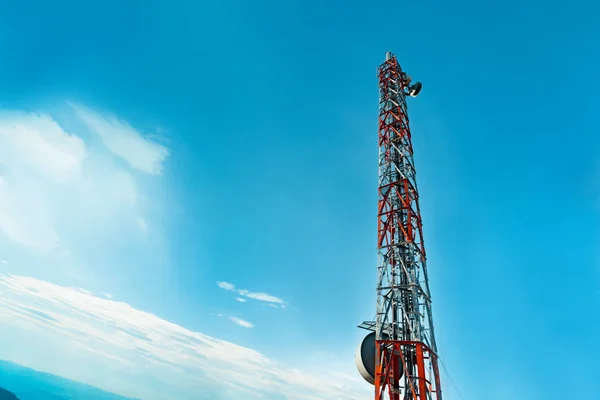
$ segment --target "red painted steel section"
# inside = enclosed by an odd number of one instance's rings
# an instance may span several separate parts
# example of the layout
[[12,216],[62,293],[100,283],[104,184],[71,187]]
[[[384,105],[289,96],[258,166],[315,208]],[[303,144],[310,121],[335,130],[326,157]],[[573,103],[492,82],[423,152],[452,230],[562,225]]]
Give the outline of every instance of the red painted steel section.
[[[378,354],[375,379],[375,400],[386,400],[386,395],[391,400],[407,399],[414,400],[441,400],[441,391],[437,355],[421,342],[401,341],[377,341],[376,350]],[[403,370],[408,384],[403,393],[398,393],[399,381],[398,372]],[[413,355],[415,368],[409,368],[410,363],[409,354]],[[426,368],[427,361],[433,366],[430,372]]]

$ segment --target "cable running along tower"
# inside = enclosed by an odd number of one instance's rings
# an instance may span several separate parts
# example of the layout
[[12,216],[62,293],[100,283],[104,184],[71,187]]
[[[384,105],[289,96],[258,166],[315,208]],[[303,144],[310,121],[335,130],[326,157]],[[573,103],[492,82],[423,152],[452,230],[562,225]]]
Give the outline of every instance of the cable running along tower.
[[411,137],[406,102],[406,97],[416,97],[422,88],[421,82],[411,83],[411,78],[403,72],[395,56],[387,52],[385,62],[378,67],[379,89],[379,150],[378,255],[377,304],[375,321],[366,321],[358,326],[371,331],[357,348],[356,359],[359,372],[367,381],[375,386],[375,400],[442,400],[437,354],[432,315],[424,245]]

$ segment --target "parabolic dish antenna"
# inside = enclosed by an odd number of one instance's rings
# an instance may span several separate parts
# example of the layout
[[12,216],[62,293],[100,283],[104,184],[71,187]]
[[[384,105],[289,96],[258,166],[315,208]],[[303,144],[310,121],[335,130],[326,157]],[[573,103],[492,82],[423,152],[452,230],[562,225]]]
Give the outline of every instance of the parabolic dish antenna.
[[[355,356],[355,362],[360,375],[370,384],[374,385],[375,379],[375,370],[376,348],[375,332],[370,332],[363,340],[356,349]],[[403,375],[402,366],[400,363],[399,367],[400,371],[399,378]]]
[[355,356],[355,363],[360,374],[365,380],[371,384],[374,384],[375,376],[375,357],[376,349],[375,332],[370,332],[363,340],[356,349]]

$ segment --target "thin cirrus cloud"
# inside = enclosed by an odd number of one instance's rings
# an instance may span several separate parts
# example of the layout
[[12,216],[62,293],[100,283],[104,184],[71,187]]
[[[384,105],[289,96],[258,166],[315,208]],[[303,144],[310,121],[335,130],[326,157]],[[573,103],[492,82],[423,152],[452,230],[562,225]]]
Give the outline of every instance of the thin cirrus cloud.
[[230,317],[230,320],[240,326],[247,328],[253,328],[254,326],[255,325],[251,323],[242,319],[235,317]]
[[63,182],[75,179],[80,175],[83,162],[88,155],[84,141],[80,137],[65,132],[61,126],[48,115],[37,113],[28,113],[4,110],[0,112],[0,159],[6,167],[24,167],[35,172],[44,177],[56,182]]
[[[271,304],[269,305],[285,308],[285,301],[275,296],[266,293],[258,292],[253,292],[243,289],[237,289],[234,284],[227,282],[217,281],[217,286],[222,289],[229,291],[236,292],[242,296],[252,299],[269,303]],[[240,302],[245,302],[245,299],[239,298],[235,299]]]
[[217,282],[217,286],[224,290],[233,291],[235,290],[235,286],[233,284],[226,282]]
[[146,173],[154,175],[161,175],[163,172],[163,165],[169,154],[169,150],[165,147],[143,136],[126,122],[119,119],[111,115],[103,115],[86,106],[73,103],[68,103],[75,111],[77,115],[87,126],[90,129],[99,135],[107,148],[130,164],[133,168]]
[[[251,400],[265,399],[314,400],[335,398],[341,400],[359,400],[367,398],[370,391],[358,377],[343,374],[335,370],[303,371],[280,364],[259,352],[186,329],[149,313],[138,310],[128,304],[97,296],[83,290],[64,287],[45,281],[22,276],[0,275],[0,335],[17,335],[31,340],[25,345],[34,350],[26,366],[60,375],[127,396],[156,400],[179,398],[188,399],[217,399],[240,398]],[[0,356],[10,359],[7,354],[14,350],[10,347],[0,349]],[[39,342],[47,344],[45,351],[34,351]],[[83,367],[74,359],[89,360]],[[243,326],[249,324],[241,319],[233,321]]]

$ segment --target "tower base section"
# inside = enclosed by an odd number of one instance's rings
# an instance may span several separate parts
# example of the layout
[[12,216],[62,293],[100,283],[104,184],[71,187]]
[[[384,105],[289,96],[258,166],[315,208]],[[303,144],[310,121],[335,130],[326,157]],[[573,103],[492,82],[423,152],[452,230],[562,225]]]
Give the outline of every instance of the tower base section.
[[384,340],[376,342],[375,377],[374,381],[375,389],[375,400],[442,400],[437,356],[425,343],[408,341],[393,341]]

